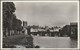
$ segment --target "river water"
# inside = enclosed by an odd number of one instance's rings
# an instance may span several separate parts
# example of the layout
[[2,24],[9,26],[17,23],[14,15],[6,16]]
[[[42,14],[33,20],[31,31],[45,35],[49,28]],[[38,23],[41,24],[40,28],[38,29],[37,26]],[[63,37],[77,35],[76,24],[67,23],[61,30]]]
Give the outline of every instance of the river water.
[[70,37],[52,37],[44,36],[46,37],[38,36],[33,36],[33,39],[34,45],[37,45],[41,47],[42,48],[77,48],[77,41],[75,40],[71,40]]

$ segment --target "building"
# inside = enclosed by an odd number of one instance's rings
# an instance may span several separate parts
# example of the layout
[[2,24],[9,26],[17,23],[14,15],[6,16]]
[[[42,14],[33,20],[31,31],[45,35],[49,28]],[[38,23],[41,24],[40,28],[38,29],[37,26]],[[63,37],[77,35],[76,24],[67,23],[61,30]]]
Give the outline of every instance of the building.
[[26,28],[27,28],[27,21],[23,21],[23,27]]
[[53,28],[55,29],[51,29],[50,32],[50,36],[59,36],[59,28]]
[[28,34],[27,28],[28,26],[27,25],[27,21],[23,21],[23,28],[22,33],[24,34]]
[[70,37],[76,39],[77,39],[78,35],[78,27],[77,23],[70,23],[70,27],[71,33],[70,31],[71,35]]

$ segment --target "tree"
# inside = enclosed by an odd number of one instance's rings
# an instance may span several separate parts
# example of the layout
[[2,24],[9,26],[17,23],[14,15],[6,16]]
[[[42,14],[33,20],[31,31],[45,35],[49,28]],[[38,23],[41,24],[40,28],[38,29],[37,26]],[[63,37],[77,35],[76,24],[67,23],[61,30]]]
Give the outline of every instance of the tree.
[[15,9],[15,6],[13,2],[3,2],[3,36],[4,34],[6,37],[6,33],[7,31],[9,36],[10,35],[9,32],[10,34],[10,29],[12,29],[12,22],[13,16],[12,16],[15,11],[16,7]]

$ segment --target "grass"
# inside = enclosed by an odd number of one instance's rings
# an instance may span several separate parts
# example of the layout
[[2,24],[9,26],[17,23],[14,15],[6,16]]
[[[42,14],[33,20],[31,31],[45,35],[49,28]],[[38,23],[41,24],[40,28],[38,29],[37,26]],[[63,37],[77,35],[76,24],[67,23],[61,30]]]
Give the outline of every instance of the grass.
[[11,46],[16,45],[24,45],[29,46],[33,46],[33,40],[32,36],[28,35],[22,35],[24,34],[20,35],[16,35],[3,38],[3,48],[5,44],[6,45],[13,45]]

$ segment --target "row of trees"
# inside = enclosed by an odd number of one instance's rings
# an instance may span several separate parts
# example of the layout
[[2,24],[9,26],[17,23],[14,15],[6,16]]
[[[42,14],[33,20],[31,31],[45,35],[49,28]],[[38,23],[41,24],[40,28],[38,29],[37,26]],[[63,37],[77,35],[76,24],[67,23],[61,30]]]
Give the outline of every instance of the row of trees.
[[17,19],[15,14],[14,13],[16,9],[14,3],[12,2],[3,2],[3,36],[10,36],[10,35],[15,33],[16,34],[18,30],[19,32],[22,28],[21,24],[22,24],[21,20]]
[[59,30],[60,34],[61,37],[62,35],[62,37],[66,35],[67,36],[71,37],[73,39],[77,39],[78,37],[78,35],[77,24],[75,25],[76,24],[72,25],[66,25],[61,29]]
[[71,33],[70,29],[70,25],[66,25],[61,29],[59,30],[60,34],[60,36],[66,36],[64,35],[70,36],[70,31]]

